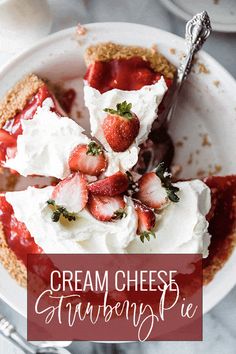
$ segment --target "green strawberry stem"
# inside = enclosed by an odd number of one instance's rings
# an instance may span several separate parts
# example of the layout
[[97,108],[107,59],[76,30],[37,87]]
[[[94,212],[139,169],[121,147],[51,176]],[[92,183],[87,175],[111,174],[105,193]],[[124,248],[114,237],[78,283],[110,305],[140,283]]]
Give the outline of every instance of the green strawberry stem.
[[116,220],[119,219],[125,218],[127,215],[127,213],[125,209],[122,208],[118,209],[118,210],[114,212],[112,219]]
[[72,213],[68,211],[67,210],[65,207],[61,206],[56,204],[54,200],[50,199],[47,202],[48,205],[52,207],[53,212],[51,217],[53,222],[58,222],[62,216],[69,221],[75,221],[77,217],[76,213]]
[[144,243],[145,239],[148,241],[150,241],[150,236],[154,236],[152,237],[156,238],[156,236],[154,232],[152,231],[145,231],[141,232],[140,236],[139,234],[141,242]]
[[175,193],[179,191],[179,188],[172,185],[171,180],[171,176],[168,172],[167,168],[165,166],[164,162],[161,162],[157,167],[156,171],[156,175],[160,178],[162,185],[166,190],[169,200],[176,203],[177,202],[179,202],[179,196]]
[[115,114],[128,119],[132,119],[133,115],[131,111],[132,105],[132,103],[128,103],[125,101],[121,102],[123,103],[118,103],[116,106],[116,110],[114,109],[109,108],[105,108],[104,111],[108,113]]
[[100,155],[103,151],[103,150],[102,146],[98,144],[94,141],[92,141],[88,144],[88,148],[86,154],[89,155],[95,156]]

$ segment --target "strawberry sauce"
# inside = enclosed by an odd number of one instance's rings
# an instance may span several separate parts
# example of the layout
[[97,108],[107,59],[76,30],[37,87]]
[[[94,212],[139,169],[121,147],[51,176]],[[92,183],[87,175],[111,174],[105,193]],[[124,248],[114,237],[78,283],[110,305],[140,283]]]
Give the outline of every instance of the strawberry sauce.
[[35,243],[34,239],[29,232],[26,227],[24,223],[20,222],[15,218],[12,206],[6,201],[5,197],[2,193],[0,196],[0,221],[3,226],[3,231],[6,238],[6,241],[10,249],[14,252],[18,259],[22,261],[27,266],[27,254],[34,253],[40,254],[44,251]]
[[[129,59],[116,59],[104,62],[100,61],[95,62],[89,66],[84,78],[88,81],[89,85],[103,93],[112,89],[131,90],[137,90],[141,89],[144,85],[151,85],[155,83],[160,79],[161,75],[160,73],[156,73],[151,67],[149,62],[144,60],[140,57],[133,57]],[[172,80],[169,79],[166,79],[167,86],[171,86]]]
[[76,92],[73,88],[69,88],[71,89],[63,90],[64,91],[57,96],[59,96],[58,99],[62,107],[68,115],[69,113],[70,115],[72,108],[72,107],[76,98]]
[[205,178],[204,182],[210,187],[212,196],[212,206],[207,218],[209,222],[209,233],[212,235],[211,242],[209,249],[209,256],[204,261],[204,266],[211,264],[212,260],[216,256],[223,262],[227,260],[230,252],[227,236],[236,231],[236,176],[227,176],[223,177],[219,176],[214,176]]

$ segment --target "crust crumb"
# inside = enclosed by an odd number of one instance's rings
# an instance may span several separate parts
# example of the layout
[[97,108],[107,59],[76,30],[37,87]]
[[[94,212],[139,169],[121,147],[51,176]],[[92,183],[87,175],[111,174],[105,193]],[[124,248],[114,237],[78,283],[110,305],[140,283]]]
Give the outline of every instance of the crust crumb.
[[76,111],[76,118],[79,120],[82,116],[82,115],[81,111],[77,110],[79,111]]
[[158,48],[157,44],[153,44],[151,47],[151,50],[153,54],[158,53]]
[[182,147],[184,145],[183,141],[177,141],[176,143],[176,147]]
[[175,55],[176,53],[176,49],[174,48],[170,48],[169,51],[172,55]]
[[222,171],[222,166],[219,164],[215,164],[213,170],[211,170],[209,171],[209,175],[216,175],[220,172]]
[[208,68],[207,70],[207,67],[202,63],[197,63],[198,67],[198,72],[200,73],[209,74],[210,72]]
[[79,23],[78,24],[76,29],[76,33],[78,36],[82,36],[86,34],[87,34],[88,30],[87,28]]
[[85,53],[85,60],[87,65],[88,65],[95,61],[108,61],[114,59],[128,59],[132,57],[137,56],[141,57],[145,60],[150,62],[151,68],[155,71],[163,75],[167,78],[173,79],[176,71],[176,68],[158,51],[156,47],[152,46],[152,48],[144,48],[136,46],[127,46],[110,42],[106,43],[102,43],[88,47]]
[[202,177],[206,175],[206,171],[202,169],[199,169],[197,172],[197,176],[200,177]]
[[211,146],[212,145],[209,139],[209,138],[208,134],[204,134],[200,136],[202,136],[202,144],[200,144],[204,147],[205,146]]
[[190,153],[187,163],[188,165],[192,164],[193,160],[193,155],[194,154]]
[[220,81],[218,80],[214,80],[213,83],[216,87],[219,87],[220,83]]
[[182,166],[178,164],[174,164],[176,165],[171,166],[171,173],[173,178],[177,178],[178,176],[182,171]]

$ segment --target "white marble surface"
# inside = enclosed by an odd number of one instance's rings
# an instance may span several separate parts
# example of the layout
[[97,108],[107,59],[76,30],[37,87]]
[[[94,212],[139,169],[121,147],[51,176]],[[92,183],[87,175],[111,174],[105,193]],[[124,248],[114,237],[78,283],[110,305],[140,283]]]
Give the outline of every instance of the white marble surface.
[[[137,343],[114,345],[106,345],[81,342],[73,343],[69,348],[73,354],[106,354],[110,353],[131,354],[199,354],[236,354],[236,288],[234,288],[228,296],[209,313],[204,318],[204,338],[203,342],[164,342],[152,343],[152,342],[141,344]],[[158,0],[49,0],[53,16],[53,21],[52,32],[75,25],[79,22],[83,23],[109,21],[120,21],[141,23],[159,27],[182,36],[184,33],[184,23],[167,12],[160,4]],[[214,33],[206,45],[204,49],[213,56],[227,68],[235,78],[236,76],[236,68],[235,64],[236,50],[236,34],[226,34]],[[26,323],[25,319],[16,313],[0,300],[0,312],[8,317],[22,334],[26,336]],[[16,349],[11,343],[0,337],[0,354],[21,354],[21,350]],[[10,57],[9,54],[0,52],[0,64],[4,64]]]

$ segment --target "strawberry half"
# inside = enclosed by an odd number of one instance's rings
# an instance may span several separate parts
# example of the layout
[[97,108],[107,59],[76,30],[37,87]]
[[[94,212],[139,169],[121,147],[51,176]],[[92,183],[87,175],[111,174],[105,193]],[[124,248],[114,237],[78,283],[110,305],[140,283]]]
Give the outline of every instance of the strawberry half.
[[137,234],[141,236],[140,237],[141,241],[144,242],[144,239],[150,240],[150,235],[154,236],[155,238],[155,234],[152,231],[155,225],[156,218],[154,212],[149,208],[140,202],[136,200],[134,200],[135,211],[136,211],[138,218],[138,223]]
[[89,210],[94,217],[98,220],[103,221],[110,221],[121,218],[126,215],[125,211],[124,210],[125,206],[125,202],[122,196],[118,195],[113,197],[107,196],[96,195],[90,194],[89,196],[88,205],[87,205]]
[[87,145],[78,145],[72,152],[69,158],[69,165],[71,172],[75,172],[79,171],[87,175],[98,176],[106,169],[107,165],[107,161],[104,154],[103,150],[101,146],[92,141]]
[[54,189],[52,194],[51,199],[49,204],[53,205],[53,201],[57,206],[63,206],[70,213],[77,213],[83,209],[87,203],[88,199],[88,195],[87,184],[86,180],[83,175],[79,173],[76,173],[69,176],[57,184]]
[[124,192],[128,189],[129,184],[129,180],[127,175],[121,172],[118,172],[113,175],[105,178],[101,180],[91,183],[88,186],[88,190],[92,193],[97,195],[110,196],[115,196],[120,194]]
[[112,150],[116,152],[122,152],[128,149],[138,135],[140,127],[140,123],[138,118],[132,111],[131,113],[132,104],[125,101],[116,105],[116,110],[108,108],[104,109],[105,112],[109,113],[104,120],[102,126],[105,137]]
[[139,190],[139,192],[135,194],[135,198],[139,199],[140,201],[149,207],[158,209],[164,207],[168,202],[168,197],[166,189],[162,186],[162,183],[160,179],[156,174],[155,172],[148,172],[142,176],[138,182]]

